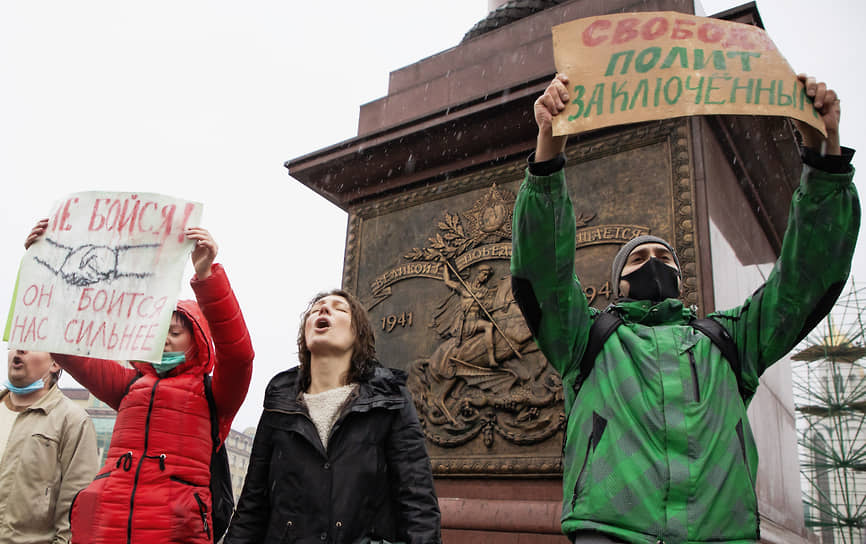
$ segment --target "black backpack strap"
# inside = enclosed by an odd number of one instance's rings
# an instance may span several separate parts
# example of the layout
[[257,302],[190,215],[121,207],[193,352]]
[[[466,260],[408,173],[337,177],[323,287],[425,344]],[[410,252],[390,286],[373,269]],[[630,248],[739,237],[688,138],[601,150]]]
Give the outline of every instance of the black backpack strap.
[[130,390],[132,385],[139,379],[144,375],[140,372],[137,372],[135,376],[129,381],[125,388],[122,396],[126,396],[126,394],[128,394]]
[[579,365],[579,373],[574,385],[574,392],[577,393],[594,366],[595,360],[601,351],[604,344],[610,336],[622,323],[622,319],[614,312],[609,309],[597,314],[594,318],[594,321],[590,328],[588,342],[582,358]]
[[747,390],[743,381],[741,362],[738,353],[737,347],[729,333],[719,322],[709,316],[708,318],[698,319],[692,321],[691,326],[708,337],[719,349],[722,355],[728,362],[735,376],[739,394],[744,401],[752,396],[754,392]]
[[208,374],[204,374],[204,384],[205,394],[208,404],[211,423],[211,431],[213,450],[215,452],[219,443],[219,428],[217,412],[215,400],[213,396],[212,385],[212,377]]
[[213,446],[210,467],[211,476],[210,481],[210,486],[212,502],[211,509],[213,524],[213,542],[218,542],[226,532],[234,510],[234,502],[231,475],[226,445],[219,442],[219,429],[216,405],[212,390],[211,375],[204,374],[204,381],[205,393],[208,402],[211,422],[211,431]]
[[[578,376],[574,384],[574,392],[577,393],[594,366],[595,360],[601,351],[604,344],[610,336],[622,323],[622,319],[614,312],[608,309],[603,312],[597,314],[590,329],[587,345],[580,363]],[[727,330],[717,321],[711,318],[692,320],[690,324],[693,328],[707,336],[719,349],[723,357],[727,360],[736,379],[739,394],[743,400],[750,398],[754,392],[747,390],[743,380],[741,363],[736,345]]]

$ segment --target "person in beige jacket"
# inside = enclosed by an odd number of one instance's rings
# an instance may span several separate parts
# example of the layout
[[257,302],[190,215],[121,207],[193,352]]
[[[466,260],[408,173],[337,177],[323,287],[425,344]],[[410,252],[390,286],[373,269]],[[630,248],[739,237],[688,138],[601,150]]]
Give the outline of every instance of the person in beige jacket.
[[63,394],[57,385],[61,369],[46,352],[8,350],[8,377],[0,394],[0,537],[0,544],[64,544],[70,541],[69,511],[75,495],[91,482],[98,469],[98,456],[94,426],[86,412]]

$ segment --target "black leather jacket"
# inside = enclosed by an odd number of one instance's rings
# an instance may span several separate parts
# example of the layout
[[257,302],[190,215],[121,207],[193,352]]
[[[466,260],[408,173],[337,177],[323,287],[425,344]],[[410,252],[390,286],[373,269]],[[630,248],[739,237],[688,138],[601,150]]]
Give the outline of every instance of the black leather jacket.
[[267,387],[263,412],[256,434],[244,487],[224,543],[229,544],[259,543],[348,544],[359,542],[365,537],[417,544],[440,544],[440,514],[433,484],[431,466],[414,406],[405,385],[406,375],[402,371],[377,367],[368,380],[361,382],[340,413],[331,431],[326,452],[303,402],[297,385],[299,370],[294,368],[276,375]]

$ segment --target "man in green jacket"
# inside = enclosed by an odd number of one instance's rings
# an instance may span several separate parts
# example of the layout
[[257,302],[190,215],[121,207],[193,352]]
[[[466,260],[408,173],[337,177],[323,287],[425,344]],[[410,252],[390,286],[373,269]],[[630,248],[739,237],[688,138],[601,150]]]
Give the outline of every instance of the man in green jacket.
[[611,286],[616,297],[612,310],[623,321],[605,341],[576,393],[574,387],[597,310],[590,308],[574,272],[575,220],[563,173],[565,137],[553,137],[551,123],[569,100],[567,77],[558,75],[534,104],[539,139],[515,204],[511,269],[514,293],[541,350],[562,377],[567,419],[564,452],[562,529],[575,543],[644,543],[755,542],[759,537],[755,482],[758,458],[746,411],[761,374],[796,345],[832,307],[847,278],[859,227],[860,209],[850,164],[853,150],[839,148],[840,107],[835,92],[811,78],[800,76],[828,130],[827,139],[809,126],[799,126],[804,142],[802,179],[795,193],[780,257],[765,284],[739,307],[712,315],[731,337],[738,353],[740,377],[710,339],[689,325],[696,315],[680,301],[681,272],[674,248],[661,238],[643,237],[627,244],[614,261]]

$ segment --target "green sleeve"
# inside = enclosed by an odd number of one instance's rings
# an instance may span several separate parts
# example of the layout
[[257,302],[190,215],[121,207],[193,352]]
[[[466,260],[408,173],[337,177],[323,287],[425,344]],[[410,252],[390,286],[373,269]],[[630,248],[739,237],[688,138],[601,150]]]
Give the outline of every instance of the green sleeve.
[[853,182],[853,166],[848,173],[832,174],[804,165],[799,187],[793,194],[791,208],[780,255],[766,282],[740,307],[715,314],[732,335],[740,353],[744,383],[752,392],[757,388],[760,375],[770,366],[796,346],[829,311],[843,288],[849,273],[860,222],[860,204]]
[[548,176],[534,176],[528,172],[517,196],[513,220],[511,272],[515,295],[540,348],[554,368],[563,376],[573,369],[585,349],[591,321],[588,304],[574,270],[575,244],[575,218],[571,201],[568,194],[563,170]]

